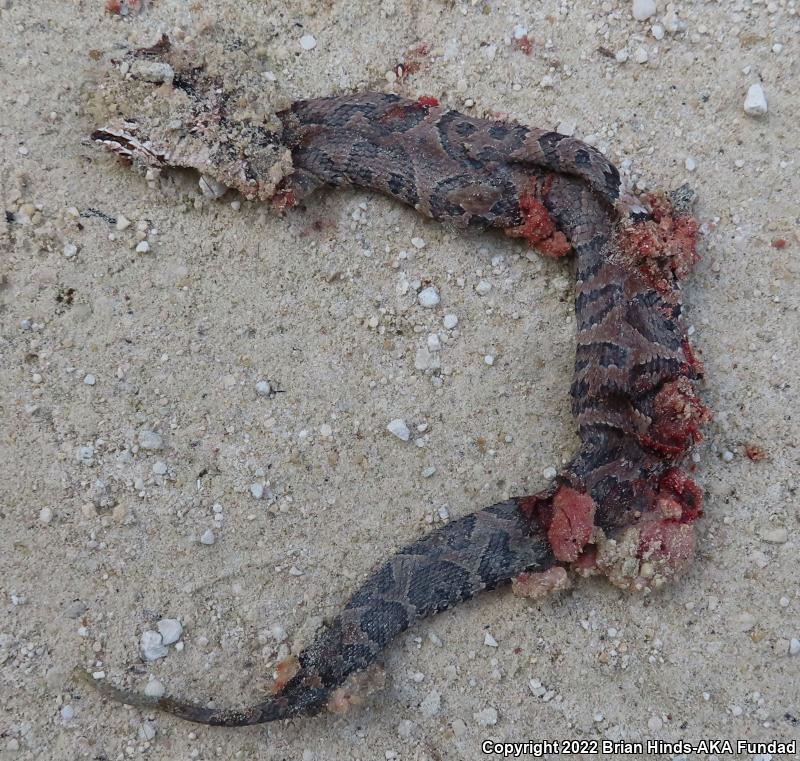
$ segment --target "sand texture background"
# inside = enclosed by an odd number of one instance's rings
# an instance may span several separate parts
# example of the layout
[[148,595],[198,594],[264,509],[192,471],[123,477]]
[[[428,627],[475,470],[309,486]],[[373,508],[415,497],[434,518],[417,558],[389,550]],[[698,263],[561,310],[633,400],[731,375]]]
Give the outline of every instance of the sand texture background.
[[[798,206],[800,19],[795,0],[658,3],[655,15],[637,22],[627,1],[297,2],[153,0],[125,18],[105,12],[102,0],[0,0],[0,420],[0,759],[21,759],[480,759],[480,740],[792,739],[800,736],[800,636],[798,464]],[[575,335],[571,264],[541,259],[513,239],[448,231],[377,195],[349,190],[319,193],[306,208],[279,216],[261,204],[202,197],[195,177],[166,173],[149,181],[88,142],[98,54],[153,43],[163,31],[213,56],[235,55],[293,99],[376,87],[410,96],[429,95],[471,114],[502,112],[531,125],[570,130],[602,147],[639,187],[670,188],[688,180],[698,191],[703,259],[686,288],[687,320],[708,375],[702,393],[716,415],[695,455],[695,476],[707,492],[698,559],[685,577],[649,598],[625,594],[600,581],[580,581],[567,593],[532,605],[503,592],[487,594],[414,628],[387,652],[388,687],[352,713],[236,730],[211,729],[106,702],[71,681],[77,663],[140,690],[155,676],[172,695],[240,705],[264,695],[279,656],[299,651],[377,562],[442,520],[544,485],[544,471],[567,461],[577,445],[568,399]],[[182,621],[182,647],[151,663],[141,659],[139,639],[163,617]],[[767,95],[769,113],[751,117],[742,110],[748,87],[759,81]],[[441,305],[425,310],[415,297],[428,284],[439,289]],[[408,422],[412,440],[403,443],[385,428],[396,417]],[[443,344],[434,359],[419,353],[434,332]],[[458,315],[457,329],[443,328],[445,314]],[[121,231],[101,215],[132,223]],[[265,379],[276,393],[256,391]]]

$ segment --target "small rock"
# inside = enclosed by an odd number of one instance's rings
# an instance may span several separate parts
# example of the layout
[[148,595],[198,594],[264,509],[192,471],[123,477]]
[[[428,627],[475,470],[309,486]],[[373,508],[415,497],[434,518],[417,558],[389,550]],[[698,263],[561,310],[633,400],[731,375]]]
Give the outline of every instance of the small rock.
[[495,357],[492,355],[486,355],[485,354],[484,359],[485,364],[492,367],[495,361]]
[[249,488],[252,498],[259,500],[263,498],[264,492],[264,486],[259,483],[252,483]]
[[754,615],[748,612],[743,612],[736,616],[732,623],[735,630],[742,633],[749,631],[756,625],[756,619]]
[[263,396],[269,396],[271,392],[271,387],[269,381],[265,380],[261,380],[256,383],[255,388],[258,395]]
[[158,630],[161,635],[164,646],[165,645],[173,644],[181,638],[183,630],[180,621],[176,619],[165,618],[158,621],[157,626]]
[[144,694],[149,697],[158,698],[162,697],[165,693],[164,685],[155,677],[151,677],[144,689]]
[[762,85],[757,83],[749,87],[744,103],[744,109],[745,113],[751,116],[761,116],[766,114],[768,110],[768,104]]
[[269,628],[270,635],[276,642],[281,643],[285,641],[288,637],[287,633],[284,627],[278,624],[275,624]]
[[61,712],[60,711],[62,720],[65,724],[69,722],[73,719],[75,714],[74,707],[68,704],[62,707]]
[[135,250],[137,253],[144,254],[149,253],[151,250],[150,244],[145,240],[139,242],[136,246]]
[[123,231],[127,229],[131,225],[131,221],[126,217],[121,214],[117,216],[116,225],[116,229],[119,231]]
[[441,702],[441,696],[439,692],[435,690],[430,691],[420,703],[420,710],[425,718],[431,718],[439,713]]
[[478,295],[483,296],[487,295],[491,291],[492,287],[491,283],[486,280],[482,280],[475,286],[475,290]]
[[790,656],[795,656],[800,655],[800,639],[796,638],[791,638],[788,651]]
[[632,10],[633,17],[638,21],[645,21],[655,14],[657,10],[657,4],[655,0],[633,0]]
[[734,453],[733,452],[729,450],[725,450],[722,454],[722,458],[724,462],[729,462],[733,461],[734,457]]
[[333,432],[332,427],[328,424],[322,424],[319,428],[319,433],[321,437],[326,438],[330,438]]
[[52,509],[48,507],[45,507],[40,510],[39,517],[40,522],[46,525],[52,522],[53,514]]
[[155,737],[156,733],[156,729],[152,722],[148,721],[144,721],[139,728],[139,735],[142,740],[146,741],[150,741]]
[[625,49],[620,49],[622,50],[617,51],[615,55],[615,60],[619,63],[624,63],[628,60],[629,56],[629,52]]
[[685,160],[685,167],[687,171],[692,172],[696,170],[697,166],[697,162],[692,156],[688,156]]
[[759,530],[759,535],[763,542],[773,544],[783,544],[787,542],[788,538],[788,530],[784,527],[770,527]]
[[317,42],[314,36],[310,34],[304,34],[300,39],[300,45],[303,50],[310,51],[316,47]]
[[94,386],[96,383],[96,379],[94,375],[92,374],[88,374],[84,376],[83,382],[84,384],[90,386]]
[[441,342],[437,334],[434,333],[427,336],[426,343],[428,351],[433,352],[437,352],[441,350]]
[[69,242],[64,245],[63,250],[63,255],[67,258],[71,258],[75,256],[78,252],[78,247],[74,244]]
[[143,656],[146,660],[153,661],[166,656],[168,651],[162,640],[162,635],[157,632],[148,630],[142,633],[140,644],[140,648]]
[[489,647],[498,648],[498,643],[494,637],[488,632],[486,632],[484,638],[484,645]]
[[165,475],[168,471],[168,467],[166,463],[162,461],[158,461],[153,464],[152,468],[152,472],[156,475]]
[[440,302],[440,296],[438,290],[432,286],[428,286],[418,293],[418,301],[420,305],[426,308],[432,308],[437,306]]
[[131,65],[130,72],[133,77],[156,84],[172,83],[174,76],[174,71],[170,65],[165,62],[142,59],[137,59]]
[[420,237],[412,237],[411,242],[414,247],[421,250],[426,244],[424,239]]
[[436,468],[432,466],[427,466],[429,467],[424,468],[421,475],[425,478],[429,478],[433,476],[436,472]]
[[474,714],[474,717],[478,724],[485,727],[496,725],[498,720],[498,713],[496,709],[492,707],[488,707]]
[[404,420],[399,418],[397,419],[393,419],[387,426],[387,430],[395,436],[403,441],[408,441],[410,437],[410,431]]
[[458,324],[458,317],[454,314],[446,314],[443,319],[443,324],[446,329],[451,330],[455,328]]
[[634,52],[634,60],[636,63],[643,64],[647,62],[649,58],[648,52],[643,46],[639,46]]
[[656,40],[663,40],[665,36],[665,28],[660,24],[654,24],[651,29],[651,33]]
[[138,440],[139,445],[142,449],[149,450],[160,450],[163,446],[163,438],[159,433],[147,430],[139,431]]
[[577,124],[575,120],[562,120],[556,128],[556,132],[563,135],[568,136],[573,136],[577,128]]
[[71,619],[78,619],[86,613],[87,607],[82,601],[78,600],[72,603],[66,608],[65,613],[66,616]]
[[215,537],[214,533],[211,529],[207,529],[200,538],[200,542],[205,545],[213,545],[215,541]]
[[202,174],[198,180],[198,184],[203,195],[208,198],[214,200],[218,199],[225,195],[228,189],[227,186],[217,180],[209,175]]

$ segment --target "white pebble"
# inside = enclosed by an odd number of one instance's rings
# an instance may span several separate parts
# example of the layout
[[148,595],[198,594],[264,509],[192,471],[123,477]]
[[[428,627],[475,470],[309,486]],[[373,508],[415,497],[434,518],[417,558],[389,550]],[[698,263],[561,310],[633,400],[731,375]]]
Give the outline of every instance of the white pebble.
[[484,645],[489,647],[498,648],[498,643],[494,637],[488,632],[486,632],[484,638]]
[[733,452],[729,450],[725,450],[722,455],[722,457],[723,461],[728,462],[729,462],[733,461],[734,457],[734,456]]
[[439,692],[435,690],[430,691],[420,703],[420,709],[423,715],[427,718],[431,718],[439,712],[441,704],[441,696]]
[[96,377],[92,374],[88,374],[84,376],[83,382],[84,384],[90,386],[94,386],[96,382]]
[[576,130],[577,125],[575,120],[562,120],[556,128],[556,132],[563,135],[568,136],[573,136]]
[[438,335],[434,333],[427,336],[426,342],[428,351],[432,352],[436,352],[440,351],[441,347],[441,342]]
[[78,247],[73,243],[68,242],[64,245],[63,249],[63,253],[65,257],[70,258],[74,257],[78,251]]
[[543,474],[544,478],[548,480],[552,480],[556,478],[557,474],[556,468],[552,466],[548,466],[543,470]]
[[793,656],[797,656],[800,652],[800,639],[796,638],[791,638],[789,646],[789,655]]
[[333,432],[332,427],[328,424],[322,424],[319,428],[319,433],[321,437],[326,438],[330,438]]
[[414,247],[418,249],[424,248],[426,244],[424,239],[420,237],[412,237],[411,242]]
[[119,231],[123,231],[127,229],[131,225],[131,221],[126,217],[120,213],[117,218],[115,227]]
[[436,472],[436,468],[433,466],[429,466],[424,468],[421,475],[425,478],[429,478],[433,476]]
[[157,626],[159,632],[162,638],[163,644],[168,645],[177,642],[181,637],[183,630],[180,621],[176,619],[166,618],[158,621]]
[[172,83],[174,76],[174,71],[170,65],[165,62],[139,59],[133,62],[130,68],[130,72],[133,77],[156,84]]
[[261,380],[256,383],[255,388],[258,395],[263,396],[268,396],[271,392],[271,387],[269,381],[265,380]]
[[685,160],[685,167],[687,171],[692,172],[696,170],[697,166],[697,162],[692,156],[688,156]]
[[66,723],[70,722],[74,717],[75,713],[74,708],[72,705],[67,704],[62,707],[61,712],[61,717],[63,722]]
[[304,34],[300,39],[300,45],[303,50],[310,51],[316,47],[317,42],[314,36],[309,34]]
[[46,525],[52,522],[53,514],[52,509],[48,507],[45,507],[40,510],[39,517],[40,522]]
[[633,0],[632,10],[633,17],[638,21],[645,21],[656,13],[657,9],[657,4],[655,0]]
[[151,677],[144,689],[144,694],[149,697],[158,698],[162,697],[165,693],[165,689],[162,683],[156,677]]
[[262,499],[264,492],[264,486],[257,482],[250,485],[249,489],[252,497],[258,500]]
[[158,475],[164,475],[168,472],[168,467],[166,463],[162,461],[158,461],[153,464],[152,469],[153,474]]
[[152,722],[148,721],[144,721],[139,728],[139,735],[142,740],[146,741],[150,741],[155,737],[156,733],[156,729]]
[[760,84],[756,83],[749,87],[744,103],[744,109],[745,113],[751,116],[761,116],[767,113],[768,109],[768,103],[763,88]]
[[651,28],[651,32],[653,37],[657,40],[663,40],[665,36],[665,28],[660,24],[654,24]]
[[405,421],[399,418],[397,419],[393,419],[387,426],[387,430],[395,436],[403,441],[408,441],[410,437],[410,431]]
[[148,450],[160,450],[163,446],[163,439],[161,435],[154,431],[144,430],[138,434],[138,441],[140,448]]
[[213,545],[215,541],[215,537],[214,533],[211,529],[207,529],[200,538],[200,542],[205,545]]
[[157,632],[148,630],[142,633],[140,644],[140,648],[143,656],[146,660],[153,661],[166,656],[168,651],[162,640],[162,635]]
[[151,250],[150,244],[145,240],[138,243],[135,249],[137,253],[144,254],[149,253]]
[[227,186],[217,180],[209,175],[202,174],[199,179],[198,182],[201,192],[205,197],[215,200],[224,196],[228,189]]
[[285,642],[288,637],[287,633],[284,627],[278,624],[273,624],[275,625],[271,626],[269,632],[272,639],[279,643]]
[[642,45],[635,50],[634,55],[634,59],[636,63],[643,64],[647,62],[649,58],[647,51]]
[[432,308],[437,306],[440,302],[440,296],[438,290],[432,286],[428,286],[418,293],[418,301],[420,305],[426,308]]
[[457,316],[454,314],[446,314],[443,319],[443,324],[446,329],[451,330],[457,326],[459,321]]
[[482,280],[475,286],[475,290],[478,295],[483,296],[487,295],[491,291],[492,287],[491,283],[486,280]]
[[621,50],[617,51],[615,55],[615,60],[619,63],[623,63],[627,61],[629,57],[629,53],[626,48]]
[[495,357],[492,355],[488,354],[484,356],[484,361],[486,365],[491,366],[493,365],[495,361]]

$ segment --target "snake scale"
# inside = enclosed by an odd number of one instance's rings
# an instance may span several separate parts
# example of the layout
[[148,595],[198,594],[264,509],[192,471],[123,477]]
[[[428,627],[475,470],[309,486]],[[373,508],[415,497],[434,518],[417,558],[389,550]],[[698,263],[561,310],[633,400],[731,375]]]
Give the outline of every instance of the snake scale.
[[578,452],[543,493],[506,500],[453,521],[397,552],[357,589],[338,616],[305,650],[279,664],[274,694],[245,709],[208,708],[166,697],[150,698],[104,684],[94,684],[105,696],[133,705],[155,707],[193,722],[229,726],[248,725],[339,708],[355,701],[359,682],[387,645],[415,621],[511,581],[520,594],[536,595],[562,585],[568,563],[580,573],[603,573],[623,587],[655,587],[686,565],[693,549],[692,524],[701,511],[701,491],[677,466],[710,415],[693,388],[703,369],[693,355],[681,319],[680,281],[694,264],[697,224],[688,211],[689,193],[643,198],[637,208],[621,202],[619,172],[598,150],[574,138],[505,121],[474,118],[440,106],[433,97],[410,101],[391,94],[364,93],[296,102],[280,115],[283,126],[280,142],[291,149],[294,170],[274,201],[283,206],[297,206],[318,187],[352,185],[378,191],[413,207],[426,216],[458,228],[495,228],[521,238],[553,257],[575,250],[577,347],[571,398],[581,444]]

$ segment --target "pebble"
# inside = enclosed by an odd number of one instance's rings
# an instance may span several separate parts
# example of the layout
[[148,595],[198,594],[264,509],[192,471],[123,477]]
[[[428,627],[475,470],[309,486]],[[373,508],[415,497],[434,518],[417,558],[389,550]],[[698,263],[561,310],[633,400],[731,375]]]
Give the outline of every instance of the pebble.
[[433,476],[436,472],[436,468],[433,466],[429,466],[424,468],[421,475],[425,478],[429,478]]
[[788,651],[790,656],[795,656],[800,655],[800,639],[796,638],[791,638]]
[[264,492],[264,486],[259,483],[252,483],[249,488],[251,494],[253,498],[259,500],[263,498]]
[[487,295],[491,291],[492,287],[491,283],[486,280],[482,280],[475,286],[475,290],[478,295],[483,296]]
[[484,359],[485,364],[489,366],[493,366],[495,359],[496,358],[492,355],[486,355],[485,354]]
[[543,475],[545,479],[550,480],[555,479],[557,475],[557,471],[555,467],[550,466],[543,469]]
[[139,432],[138,439],[139,446],[143,449],[148,450],[160,450],[163,446],[163,437],[158,433],[153,431],[145,430]]
[[426,244],[425,240],[420,237],[411,237],[411,243],[415,248],[420,249],[424,248]]
[[228,189],[227,186],[210,176],[204,174],[199,177],[198,182],[202,195],[213,200],[218,199],[225,195]]
[[431,718],[439,713],[441,702],[441,696],[439,692],[435,690],[430,691],[420,703],[420,710],[425,718]]
[[117,216],[116,225],[116,229],[119,231],[123,231],[127,229],[131,225],[131,221],[126,217],[121,214]]
[[166,463],[162,461],[158,461],[153,464],[152,468],[152,472],[156,475],[165,475],[168,471],[168,467]]
[[278,624],[275,624],[269,628],[270,635],[276,642],[281,643],[285,641],[289,637],[284,627]]
[[150,741],[155,737],[156,733],[156,729],[152,722],[148,721],[144,721],[139,728],[139,735],[142,740],[146,741]]
[[437,352],[441,350],[441,342],[438,335],[434,333],[427,336],[426,342],[428,351],[433,352]]
[[15,752],[19,750],[20,746],[19,742],[16,738],[12,738],[7,741],[6,745],[6,749],[11,752]]
[[387,430],[395,436],[403,441],[408,441],[410,437],[410,431],[405,421],[402,419],[397,418],[392,420],[387,426]]
[[788,530],[784,527],[772,527],[759,530],[759,535],[763,542],[774,544],[783,544],[787,542],[788,538]]
[[322,424],[319,428],[319,433],[321,437],[326,438],[330,438],[333,432],[332,427],[328,424]]
[[489,647],[498,648],[498,643],[494,637],[488,632],[486,632],[484,638],[484,645]]
[[734,457],[734,453],[733,452],[729,450],[725,450],[722,455],[722,458],[724,462],[729,462],[733,461]]
[[130,71],[132,76],[155,84],[170,83],[174,80],[174,71],[170,65],[164,62],[142,59],[138,59],[131,64]]
[[316,39],[312,34],[306,34],[301,37],[299,42],[302,49],[308,51],[309,51],[315,48],[317,43]]
[[145,240],[139,242],[136,246],[135,250],[137,253],[144,254],[149,253],[151,250],[150,244]]
[[146,660],[153,661],[164,657],[168,654],[168,650],[163,643],[161,634],[157,632],[148,630],[142,633],[140,643],[140,648],[143,656]]
[[159,698],[165,694],[165,689],[163,684],[155,677],[151,677],[144,689],[144,694],[150,697]]
[[619,63],[624,63],[629,59],[629,54],[626,49],[622,49],[617,51],[615,55],[615,60]]
[[651,29],[652,36],[657,40],[663,40],[665,36],[665,29],[663,25],[659,24],[654,24]]
[[690,172],[694,172],[697,167],[697,163],[696,159],[691,156],[687,156],[685,160],[685,166],[686,170]]
[[418,293],[418,301],[420,305],[426,308],[432,308],[437,306],[440,302],[440,296],[438,290],[432,286],[428,286]]
[[76,600],[67,607],[64,614],[71,619],[78,619],[86,613],[87,607],[82,601]]
[[648,52],[643,46],[639,46],[634,52],[634,60],[636,63],[643,64],[647,62],[649,58]]
[[766,114],[768,110],[768,103],[763,88],[760,84],[756,83],[749,87],[743,106],[745,113],[751,116],[761,116]]
[[265,380],[261,380],[256,383],[255,388],[258,395],[263,396],[268,396],[271,392],[271,387],[269,381]]
[[556,128],[556,132],[569,137],[573,136],[577,128],[577,124],[575,120],[562,120]]
[[166,618],[158,621],[157,626],[159,632],[165,645],[173,644],[181,638],[183,630],[180,621],[176,619]]
[[459,321],[457,316],[454,314],[446,314],[443,319],[443,324],[446,329],[451,330],[457,326]]
[[64,245],[63,249],[63,253],[65,257],[70,258],[74,257],[78,252],[78,247],[73,243],[69,242]]
[[39,517],[40,522],[46,525],[51,523],[53,516],[52,508],[45,507],[40,510]]
[[656,0],[633,0],[632,7],[632,13],[634,18],[638,21],[645,21],[655,14],[657,10],[657,5]]
[[215,541],[215,537],[214,533],[211,529],[207,529],[200,538],[200,543],[207,545],[213,545]]
[[498,718],[498,714],[496,709],[492,707],[488,707],[474,714],[474,717],[478,724],[485,727],[488,726],[493,726],[497,724]]
[[63,722],[66,723],[70,722],[74,717],[75,713],[74,706],[67,704],[62,707],[61,712],[61,717]]
[[84,376],[83,382],[84,384],[90,386],[94,386],[96,382],[96,377],[92,374],[88,374]]

